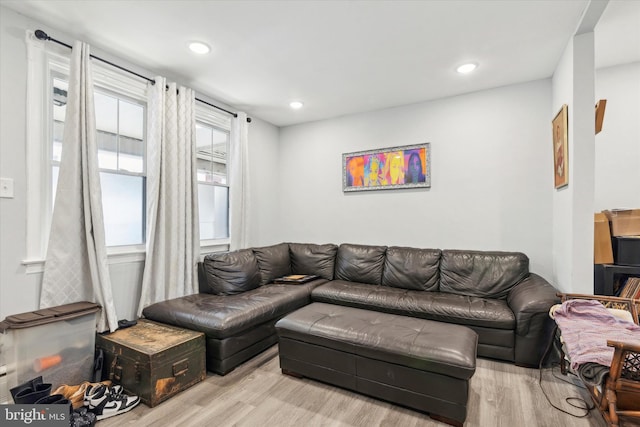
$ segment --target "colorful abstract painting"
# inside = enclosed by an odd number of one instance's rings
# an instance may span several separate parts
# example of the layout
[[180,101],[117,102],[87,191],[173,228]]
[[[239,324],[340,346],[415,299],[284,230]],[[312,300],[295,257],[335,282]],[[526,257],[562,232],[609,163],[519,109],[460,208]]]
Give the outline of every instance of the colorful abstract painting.
[[431,172],[430,157],[430,143],[343,154],[343,191],[359,191],[389,189],[430,187],[430,176]]

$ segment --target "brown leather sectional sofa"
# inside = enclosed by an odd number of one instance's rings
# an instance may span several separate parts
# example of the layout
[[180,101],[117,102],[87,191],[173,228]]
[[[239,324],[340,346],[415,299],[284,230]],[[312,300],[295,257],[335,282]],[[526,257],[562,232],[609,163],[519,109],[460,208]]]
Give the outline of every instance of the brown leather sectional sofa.
[[[541,277],[528,271],[528,257],[523,253],[427,249],[346,244],[312,244],[282,243],[277,245],[206,256],[199,268],[200,293],[153,304],[144,309],[143,315],[149,319],[206,333],[207,369],[223,375],[276,342],[275,322],[287,314],[313,301],[349,306],[467,326],[478,334],[478,356],[513,362],[522,366],[537,367],[553,326],[548,314],[549,307],[558,302],[557,290]],[[319,279],[303,284],[273,284],[273,280],[289,274],[304,274],[317,275]]]

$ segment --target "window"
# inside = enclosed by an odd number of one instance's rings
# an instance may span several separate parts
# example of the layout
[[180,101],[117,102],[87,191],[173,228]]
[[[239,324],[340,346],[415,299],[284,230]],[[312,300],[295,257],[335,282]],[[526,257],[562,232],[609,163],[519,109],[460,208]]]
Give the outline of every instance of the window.
[[[146,100],[147,82],[95,60],[92,64],[98,145],[98,159],[101,179],[106,241],[110,263],[142,261],[144,257],[146,200]],[[27,155],[27,253],[23,263],[28,273],[37,273],[43,270],[59,168],[66,108],[67,81],[69,70],[69,49],[51,44],[45,44],[31,35],[27,37],[28,72],[27,81],[27,122],[26,133]],[[197,138],[197,161],[200,214],[201,245],[209,250],[221,250],[229,241],[229,191],[227,164],[231,118],[201,103],[196,102]]]
[[[146,173],[145,156],[146,100],[147,82],[112,67],[93,60],[92,66],[99,152],[99,163],[101,179],[106,238],[110,263],[144,261],[145,212],[145,187]],[[27,39],[27,124],[26,128],[27,178],[26,256],[23,262],[28,274],[42,272],[49,236],[53,204],[61,157],[61,151],[67,99],[70,51],[65,47],[44,43],[28,33]]]
[[224,130],[225,123],[217,122],[210,117],[213,113],[203,114],[203,108],[196,107],[196,148],[198,191],[199,205],[200,237],[201,241],[225,239],[229,238],[229,192],[227,168],[229,141],[229,129],[228,124]]
[[[136,100],[95,84],[94,98],[96,121],[97,139],[106,246],[126,246],[145,244],[145,104],[143,100]],[[51,77],[52,97],[52,116],[51,179],[51,210],[55,201],[55,192],[60,164],[66,107],[66,97],[68,88],[66,77],[59,73],[53,72]]]

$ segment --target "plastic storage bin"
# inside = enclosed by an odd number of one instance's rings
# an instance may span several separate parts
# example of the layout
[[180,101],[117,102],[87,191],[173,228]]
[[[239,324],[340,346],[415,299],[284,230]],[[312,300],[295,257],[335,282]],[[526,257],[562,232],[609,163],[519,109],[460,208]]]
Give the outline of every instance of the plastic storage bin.
[[45,383],[52,383],[53,389],[62,384],[75,385],[92,379],[96,328],[96,315],[100,308],[98,304],[87,302],[80,302],[9,316],[0,323],[0,366],[6,366],[7,388],[11,388],[42,374]]
[[616,265],[617,264],[623,265],[640,266],[640,236],[626,236],[622,237],[613,237],[613,252]]

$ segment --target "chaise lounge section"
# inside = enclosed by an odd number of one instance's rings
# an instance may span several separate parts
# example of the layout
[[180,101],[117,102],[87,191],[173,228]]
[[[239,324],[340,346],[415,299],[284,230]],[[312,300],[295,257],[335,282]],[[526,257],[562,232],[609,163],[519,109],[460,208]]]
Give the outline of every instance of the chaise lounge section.
[[[523,253],[426,249],[346,244],[316,244],[282,243],[277,245],[206,256],[200,267],[200,293],[154,304],[144,309],[143,315],[149,319],[205,333],[207,344],[207,369],[223,375],[277,341],[274,324],[287,314],[314,301],[466,326],[478,334],[477,356],[512,362],[522,366],[537,367],[546,343],[552,331],[553,323],[548,316],[549,307],[558,302],[557,290],[541,277],[528,271],[528,258]],[[273,284],[274,279],[290,274],[316,275],[319,279],[303,284]]]
[[[337,247],[333,245],[302,246],[290,254],[290,244],[281,244],[263,248],[246,249],[233,252],[208,256],[198,265],[200,293],[152,304],[143,310],[143,317],[156,321],[204,333],[206,341],[206,358],[207,370],[223,375],[278,342],[274,324],[283,316],[311,302],[310,295],[313,288],[326,282],[333,277],[333,261]],[[301,285],[272,283],[274,279],[291,274],[293,261],[296,268],[306,270],[312,267],[319,279]]]

